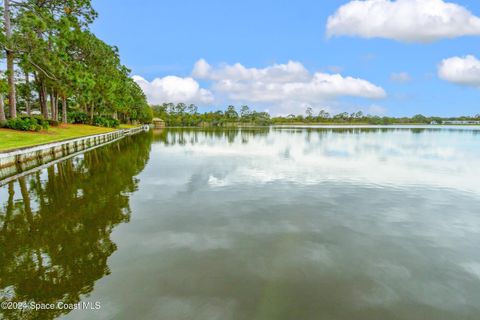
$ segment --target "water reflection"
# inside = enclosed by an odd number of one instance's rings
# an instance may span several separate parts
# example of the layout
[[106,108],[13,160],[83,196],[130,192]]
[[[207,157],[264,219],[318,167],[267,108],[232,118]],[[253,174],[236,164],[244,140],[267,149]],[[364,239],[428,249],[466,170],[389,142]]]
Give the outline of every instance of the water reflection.
[[203,140],[207,139],[216,141],[219,140],[224,140],[231,144],[235,143],[239,138],[242,143],[249,143],[249,138],[262,137],[260,136],[267,137],[271,130],[269,127],[252,127],[250,128],[245,128],[241,129],[235,128],[224,128],[226,129],[210,128],[195,129],[187,128],[179,128],[155,130],[153,131],[154,141],[162,142],[165,145],[181,145],[201,143]]
[[[75,303],[80,301],[80,296],[92,292],[95,281],[110,273],[106,260],[116,249],[116,245],[109,239],[114,226],[130,220],[129,195],[137,189],[138,180],[134,177],[142,171],[148,160],[151,141],[151,134],[145,134],[133,138],[127,138],[121,141],[51,166],[44,170],[19,179],[0,189],[2,197],[0,203],[0,301],[47,303]],[[52,319],[69,310],[7,310],[3,307],[0,312],[4,319]]]
[[[246,319],[325,319],[388,320],[393,319],[426,320],[476,319],[479,312],[480,290],[480,260],[477,253],[480,240],[480,189],[478,179],[471,179],[480,173],[479,137],[473,130],[424,130],[420,132],[402,129],[324,129],[274,128],[231,130],[166,130],[156,136],[149,164],[142,174],[140,191],[131,197],[135,213],[127,228],[117,230],[115,237],[122,248],[112,261],[115,272],[100,284],[93,296],[109,305],[101,312],[105,318],[126,319]],[[85,314],[74,312],[68,319],[88,319]]]
[[[68,319],[173,319],[220,320],[283,319],[430,320],[476,319],[480,311],[480,259],[477,253],[480,242],[480,181],[480,154],[478,129],[387,128],[246,128],[239,130],[200,130],[168,129],[137,137],[70,161],[0,189],[2,215],[0,288],[3,299],[51,301],[101,301],[102,309],[95,313],[76,310],[61,317]],[[30,317],[49,318],[58,315],[47,312]],[[5,314],[13,319],[21,315]]]
[[165,157],[178,157],[187,154],[198,159],[207,157],[214,161],[227,157],[232,167],[226,172],[210,175],[209,180],[212,186],[226,186],[241,183],[272,183],[276,181],[291,182],[301,185],[313,185],[327,181],[337,181],[367,184],[374,186],[392,186],[404,188],[414,186],[427,186],[458,189],[468,192],[480,193],[480,180],[471,178],[480,175],[480,166],[476,165],[480,158],[480,149],[478,143],[480,130],[476,128],[436,128],[422,127],[406,128],[402,127],[374,128],[282,128],[250,128],[238,130],[200,130],[178,129],[164,131],[154,138],[168,148],[162,150]]

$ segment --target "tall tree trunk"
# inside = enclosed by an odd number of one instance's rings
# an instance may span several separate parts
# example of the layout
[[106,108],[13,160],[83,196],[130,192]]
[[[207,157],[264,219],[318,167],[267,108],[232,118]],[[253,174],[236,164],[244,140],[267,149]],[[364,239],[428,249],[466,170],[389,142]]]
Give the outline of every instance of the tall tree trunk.
[[91,124],[93,124],[94,112],[94,105],[92,102],[92,105],[90,107],[90,120]]
[[25,72],[25,81],[27,92],[26,91],[25,102],[27,115],[30,116],[31,114],[30,97],[30,90],[29,73],[27,72]]
[[37,84],[39,100],[41,113],[44,118],[47,119],[48,117],[47,103],[46,92],[44,81],[41,76],[34,72],[35,81]]
[[38,93],[38,97],[40,109],[41,114],[43,115],[43,98],[41,92],[42,91],[41,89],[40,80],[37,74],[37,72],[33,72],[35,84],[36,84],[36,88]]
[[41,82],[41,94],[42,98],[41,101],[43,102],[42,107],[42,112],[43,116],[45,119],[49,119],[49,116],[47,104],[47,91],[46,86],[43,80]]
[[67,100],[65,96],[62,96],[62,123],[66,124],[67,122]]
[[44,97],[43,92],[43,88],[40,86],[39,85],[38,92],[39,102],[40,106],[40,110],[41,114],[45,117],[44,107],[45,105]]
[[59,98],[58,93],[56,93],[54,98],[55,100],[55,120],[58,121],[59,119],[59,110],[58,106]]
[[[16,99],[14,71],[14,53],[11,48],[6,48],[7,65],[8,83],[8,89],[9,108],[10,118],[14,119],[17,116],[16,111]],[[10,0],[4,0],[4,21],[5,33],[7,41],[7,46],[9,47],[12,45],[11,40],[11,35],[10,8]]]
[[5,123],[6,121],[6,119],[4,107],[4,97],[2,93],[0,93],[0,125]]
[[51,92],[49,96],[50,96],[50,104],[51,114],[51,118],[52,120],[56,120],[55,109],[55,100],[53,92]]

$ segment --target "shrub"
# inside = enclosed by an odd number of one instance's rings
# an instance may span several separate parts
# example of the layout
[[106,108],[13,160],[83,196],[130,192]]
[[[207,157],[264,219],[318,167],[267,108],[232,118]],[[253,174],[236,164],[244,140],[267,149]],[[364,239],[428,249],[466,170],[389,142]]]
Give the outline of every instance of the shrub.
[[67,116],[68,120],[69,123],[76,124],[84,124],[88,123],[88,115],[84,112],[80,112],[76,111],[78,112],[69,112]]
[[74,124],[87,124],[89,123],[95,126],[107,127],[111,128],[115,128],[119,126],[119,121],[111,117],[101,116],[94,116],[93,121],[93,123],[90,123],[90,119],[87,113],[83,112],[79,112],[77,111],[75,112],[69,112],[68,115],[68,122]]
[[60,122],[56,120],[48,120],[49,125],[55,127],[59,126]]
[[[30,116],[30,118],[34,118],[37,122],[44,130],[48,130],[49,126],[49,121],[43,118],[43,116],[38,115],[36,116]],[[28,119],[28,116],[27,117]]]
[[42,129],[48,129],[49,125],[49,122],[40,116],[23,116],[13,119],[9,119],[6,124],[6,127],[11,129],[25,131],[39,131]]
[[151,123],[153,118],[153,109],[148,105],[144,105],[140,110],[137,116],[138,121],[143,124],[147,123]]
[[96,116],[95,116],[93,120],[93,125],[102,127],[115,128],[119,126],[119,121],[110,117]]

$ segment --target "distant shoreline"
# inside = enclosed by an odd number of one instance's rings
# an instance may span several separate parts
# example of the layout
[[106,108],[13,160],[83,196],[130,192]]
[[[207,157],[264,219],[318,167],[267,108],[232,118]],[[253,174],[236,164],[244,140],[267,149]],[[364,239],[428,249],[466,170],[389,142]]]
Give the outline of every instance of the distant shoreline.
[[167,126],[157,130],[170,129],[216,129],[220,130],[237,129],[259,128],[282,127],[286,128],[290,127],[307,128],[343,128],[341,127],[350,128],[384,128],[395,127],[416,128],[420,129],[427,128],[444,128],[467,127],[476,127],[480,128],[480,125],[468,124],[453,125],[449,124],[444,125],[440,124],[433,125],[429,124],[407,124],[403,123],[395,124],[370,124],[364,123],[360,124],[356,123],[336,123],[334,124],[330,123],[326,124],[316,123],[296,123],[294,124],[270,124],[266,125],[254,124],[248,124],[221,126]]

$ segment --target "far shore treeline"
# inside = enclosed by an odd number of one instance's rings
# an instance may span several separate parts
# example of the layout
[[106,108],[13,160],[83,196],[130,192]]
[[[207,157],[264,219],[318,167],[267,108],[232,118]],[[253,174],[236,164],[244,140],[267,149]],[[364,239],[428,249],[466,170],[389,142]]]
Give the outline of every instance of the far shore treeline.
[[120,122],[150,122],[152,114],[143,92],[130,76],[130,70],[121,63],[118,49],[97,38],[88,28],[97,16],[89,0],[3,0],[1,10],[1,23],[0,44],[1,48],[0,59],[6,62],[6,70],[0,70],[0,123],[14,129],[31,130],[30,126],[46,124],[55,125],[59,122],[78,122],[104,126],[116,126]]
[[445,121],[458,121],[473,122],[480,121],[480,114],[472,117],[467,116],[447,118],[426,116],[418,114],[412,117],[394,117],[378,116],[366,114],[360,111],[352,113],[342,112],[344,113],[332,114],[323,110],[315,114],[312,108],[307,108],[304,115],[294,115],[271,117],[269,113],[265,112],[258,112],[245,105],[238,108],[231,105],[227,107],[225,111],[220,110],[201,113],[198,112],[198,107],[193,104],[188,105],[183,103],[163,103],[165,104],[152,106],[154,116],[163,119],[166,125],[172,127],[222,127],[248,125],[262,126],[269,125],[296,124],[356,124],[379,125],[402,124],[441,124]]

